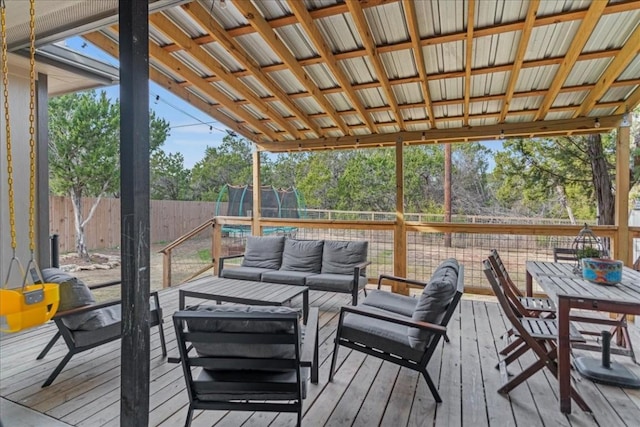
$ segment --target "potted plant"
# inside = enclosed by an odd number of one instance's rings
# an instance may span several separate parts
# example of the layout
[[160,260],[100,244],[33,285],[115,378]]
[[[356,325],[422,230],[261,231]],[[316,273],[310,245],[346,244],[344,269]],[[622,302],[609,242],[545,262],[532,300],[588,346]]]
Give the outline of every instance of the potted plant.
[[578,260],[578,261],[584,258],[599,258],[601,254],[600,255],[600,250],[595,247],[589,246],[587,246],[576,250],[576,256]]

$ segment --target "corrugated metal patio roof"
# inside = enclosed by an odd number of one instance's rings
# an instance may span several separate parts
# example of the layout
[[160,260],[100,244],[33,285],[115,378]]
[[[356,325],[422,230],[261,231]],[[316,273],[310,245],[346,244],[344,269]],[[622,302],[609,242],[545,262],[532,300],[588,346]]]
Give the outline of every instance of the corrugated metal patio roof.
[[[640,1],[412,0],[268,0],[201,0],[190,2],[159,0],[150,20],[151,79],[269,151],[276,151],[392,145],[402,139],[406,144],[485,139],[521,135],[529,136],[573,132],[593,132],[597,116],[602,129],[616,127],[622,114],[640,104]],[[110,53],[117,55],[118,34],[111,21],[96,31],[85,18],[85,38]],[[88,16],[100,15],[88,1],[56,3],[85,3]],[[116,0],[103,1],[105,10],[114,9]],[[15,34],[9,43],[18,44],[21,38]]]

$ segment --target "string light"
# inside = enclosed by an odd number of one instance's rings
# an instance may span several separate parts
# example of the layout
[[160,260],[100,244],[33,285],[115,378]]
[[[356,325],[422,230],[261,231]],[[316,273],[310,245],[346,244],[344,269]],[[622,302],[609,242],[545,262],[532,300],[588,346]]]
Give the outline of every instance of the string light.
[[503,129],[501,129],[500,134],[500,139],[505,139],[505,133]]
[[425,141],[426,140],[426,136],[425,132],[422,132],[421,139],[421,141]]
[[227,7],[227,5],[226,0],[219,0],[221,10],[222,9],[226,9]]
[[600,123],[599,118],[595,118],[594,123],[594,127],[596,128],[600,128],[601,124]]

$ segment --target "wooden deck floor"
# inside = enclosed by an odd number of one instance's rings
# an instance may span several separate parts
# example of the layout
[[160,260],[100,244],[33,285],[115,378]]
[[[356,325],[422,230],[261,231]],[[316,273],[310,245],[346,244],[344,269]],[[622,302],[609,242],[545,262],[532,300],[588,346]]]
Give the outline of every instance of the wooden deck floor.
[[[506,327],[498,305],[493,302],[463,299],[449,329],[450,343],[443,345],[431,364],[430,370],[444,400],[439,406],[434,403],[423,379],[413,372],[344,348],[339,352],[339,369],[333,384],[327,381],[339,306],[348,303],[349,295],[318,292],[310,292],[311,305],[320,306],[320,384],[312,386],[305,404],[304,426],[423,426],[608,426],[638,425],[640,418],[640,391],[596,385],[588,380],[578,380],[577,387],[595,412],[593,416],[574,407],[573,415],[565,416],[560,413],[557,398],[557,382],[547,371],[536,375],[505,398],[496,392],[500,382],[499,371],[493,368],[497,360],[496,343]],[[67,350],[63,343],[58,343],[42,362],[34,359],[55,331],[52,324],[37,329],[5,337],[0,341],[0,396],[74,426],[119,426],[120,368],[120,343],[116,342],[75,356],[53,384],[44,390],[40,386]],[[167,363],[161,356],[157,328],[152,329],[150,426],[171,426],[183,425],[188,401],[180,365]],[[197,412],[192,426],[283,426],[296,424],[293,416],[282,414],[207,411]],[[178,305],[177,288],[161,292],[161,302],[165,311],[169,353],[177,353],[170,318]],[[640,335],[634,326],[632,332],[636,343],[640,344]],[[5,427],[11,426],[10,420],[3,420]],[[631,365],[629,358],[622,358],[626,365]],[[640,373],[640,367],[633,368]]]

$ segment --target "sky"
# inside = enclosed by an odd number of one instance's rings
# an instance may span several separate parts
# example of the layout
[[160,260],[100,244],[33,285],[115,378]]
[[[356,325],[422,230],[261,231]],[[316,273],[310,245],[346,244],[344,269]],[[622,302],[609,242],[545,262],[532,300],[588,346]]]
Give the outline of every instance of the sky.
[[[169,122],[171,127],[170,134],[162,148],[166,153],[182,152],[185,167],[190,169],[199,161],[203,159],[207,147],[218,147],[222,142],[223,137],[227,135],[225,126],[150,80],[150,107],[157,115]],[[101,60],[118,67],[118,60],[78,36],[64,41],[68,47],[83,53],[88,56]],[[100,89],[106,91],[109,98],[119,99],[119,85]],[[502,149],[502,141],[486,141],[482,144],[494,151]],[[491,170],[494,166],[492,155],[489,160]]]
[[[150,96],[149,103],[150,107],[157,115],[170,123],[170,135],[161,148],[167,153],[181,152],[184,157],[184,167],[191,169],[196,162],[202,160],[207,146],[216,147],[221,144],[223,137],[227,135],[225,126],[150,80],[149,92]],[[65,41],[66,46],[84,54],[118,67],[118,61],[108,54],[78,36]],[[108,97],[112,99],[119,99],[119,84],[108,87],[97,89],[106,91]]]

